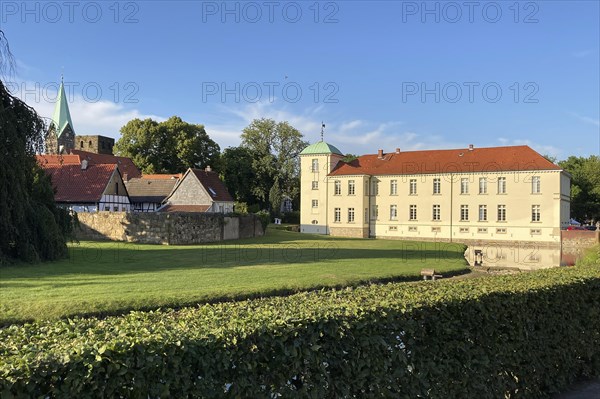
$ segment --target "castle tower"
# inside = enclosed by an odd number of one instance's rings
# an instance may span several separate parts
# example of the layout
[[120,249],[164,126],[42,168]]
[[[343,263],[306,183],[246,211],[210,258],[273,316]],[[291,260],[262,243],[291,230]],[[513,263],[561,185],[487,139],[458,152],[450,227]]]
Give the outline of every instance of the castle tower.
[[46,136],[46,150],[48,154],[70,153],[68,152],[76,147],[74,143],[75,135],[68,105],[67,97],[65,93],[63,81],[61,79],[61,83],[58,94],[54,112],[51,123]]
[[329,234],[329,225],[328,221],[331,215],[328,215],[328,197],[333,194],[333,187],[329,187],[328,175],[343,157],[341,151],[334,146],[322,140],[305,148],[300,154],[301,180],[301,204],[300,208],[301,212],[300,218],[301,232],[308,233]]

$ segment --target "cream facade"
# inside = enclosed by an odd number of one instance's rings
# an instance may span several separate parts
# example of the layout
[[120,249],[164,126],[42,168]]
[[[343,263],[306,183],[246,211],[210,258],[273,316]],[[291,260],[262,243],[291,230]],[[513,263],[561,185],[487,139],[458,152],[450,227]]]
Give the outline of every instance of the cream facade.
[[[560,230],[570,223],[570,176],[527,147],[505,147],[507,155],[517,151],[516,157],[530,156],[534,162],[523,163],[522,170],[513,165],[502,171],[504,162],[494,162],[501,167],[479,169],[472,166],[465,171],[458,167],[449,168],[439,167],[406,168],[412,158],[437,159],[436,164],[447,165],[454,155],[451,151],[457,151],[456,156],[470,155],[473,165],[478,158],[487,159],[491,153],[503,158],[503,148],[470,150],[422,151],[418,152],[368,155],[348,164],[341,162],[341,153],[333,146],[314,148],[314,144],[301,153],[301,232],[329,234],[336,236],[467,242],[478,241],[560,242]],[[314,165],[320,166],[318,172],[313,170]]]

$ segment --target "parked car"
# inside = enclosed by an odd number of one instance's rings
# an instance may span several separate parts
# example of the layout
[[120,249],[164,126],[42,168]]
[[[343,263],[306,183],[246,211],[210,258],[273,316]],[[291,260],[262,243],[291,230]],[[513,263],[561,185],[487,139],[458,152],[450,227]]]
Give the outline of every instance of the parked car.
[[586,226],[582,226],[585,227],[583,228],[587,230],[594,231],[596,230],[596,226],[594,225],[588,225]]
[[567,230],[587,230],[582,226],[571,225],[567,227]]

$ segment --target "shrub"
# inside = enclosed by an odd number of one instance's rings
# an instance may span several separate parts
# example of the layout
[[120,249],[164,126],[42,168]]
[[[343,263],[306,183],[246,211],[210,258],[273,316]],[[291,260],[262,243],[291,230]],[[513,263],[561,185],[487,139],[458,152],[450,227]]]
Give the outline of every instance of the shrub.
[[265,210],[263,210],[255,213],[258,217],[261,223],[264,232],[266,232],[267,227],[271,221],[271,216],[269,212]]
[[134,398],[181,397],[217,398],[222,397],[327,397],[530,398],[543,397],[562,389],[579,376],[600,375],[600,269],[591,266],[555,269],[517,275],[432,283],[372,285],[353,289],[331,290],[247,301],[207,305],[175,311],[133,312],[125,316],[102,319],[76,319],[8,327],[0,331],[0,391],[4,397],[130,397]]
[[282,221],[283,223],[294,224],[299,224],[300,222],[300,212],[298,211],[290,211],[292,212],[287,212],[283,214]]

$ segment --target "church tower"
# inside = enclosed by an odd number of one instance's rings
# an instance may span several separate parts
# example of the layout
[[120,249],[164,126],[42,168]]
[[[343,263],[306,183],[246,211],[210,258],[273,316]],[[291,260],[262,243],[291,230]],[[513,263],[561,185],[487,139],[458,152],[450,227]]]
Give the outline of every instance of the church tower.
[[68,105],[67,97],[64,89],[64,85],[61,78],[61,83],[58,94],[54,112],[51,123],[46,136],[46,152],[49,154],[68,154],[75,146],[75,134]]

